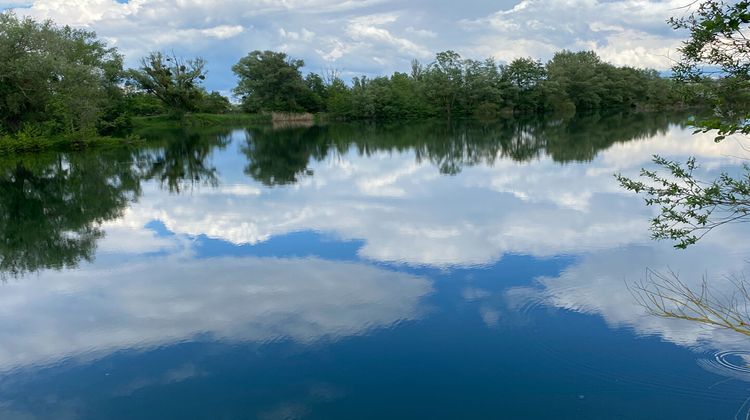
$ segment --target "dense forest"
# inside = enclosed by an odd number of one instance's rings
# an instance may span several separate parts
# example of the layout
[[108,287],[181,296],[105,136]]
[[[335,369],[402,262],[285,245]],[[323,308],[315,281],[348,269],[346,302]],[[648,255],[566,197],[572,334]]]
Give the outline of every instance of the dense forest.
[[[0,14],[0,152],[31,149],[60,144],[84,145],[96,139],[126,138],[132,131],[134,117],[161,115],[178,120],[191,113],[226,114],[267,114],[271,112],[324,113],[328,118],[344,120],[384,120],[430,118],[492,117],[558,111],[566,112],[615,108],[636,110],[674,108],[694,104],[700,100],[700,83],[686,87],[660,75],[658,71],[616,66],[604,62],[592,51],[559,51],[547,64],[531,58],[517,58],[504,65],[491,57],[480,61],[464,58],[454,51],[439,52],[432,63],[423,64],[414,60],[409,71],[373,78],[364,76],[345,81],[334,70],[322,75],[313,73],[303,76],[304,61],[274,51],[252,51],[231,68],[239,80],[234,90],[239,106],[217,92],[208,92],[202,85],[206,77],[205,62],[202,58],[185,59],[174,54],[152,53],[142,59],[138,69],[125,69],[122,56],[115,48],[109,47],[92,32],[19,17],[7,12]],[[703,83],[719,83],[706,79]]]

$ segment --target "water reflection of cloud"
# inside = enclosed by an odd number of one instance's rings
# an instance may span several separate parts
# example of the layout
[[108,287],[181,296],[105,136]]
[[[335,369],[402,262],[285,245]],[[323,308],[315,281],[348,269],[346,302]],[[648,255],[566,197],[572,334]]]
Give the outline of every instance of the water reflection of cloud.
[[519,309],[529,302],[600,316],[613,328],[632,328],[636,333],[644,335],[656,335],[669,342],[688,347],[716,350],[746,349],[750,342],[749,338],[728,330],[712,327],[699,323],[653,316],[637,303],[628,286],[646,277],[646,269],[664,272],[674,270],[687,285],[698,290],[705,275],[712,288],[720,295],[730,296],[736,290],[734,284],[726,277],[750,270],[746,256],[736,252],[735,246],[741,249],[748,242],[725,242],[715,237],[713,243],[706,242],[683,251],[675,250],[665,243],[650,247],[638,246],[593,252],[582,257],[580,261],[564,270],[559,276],[537,278],[535,286],[514,288],[503,293]]
[[369,259],[441,266],[486,264],[498,260],[505,252],[546,256],[648,242],[648,212],[639,197],[623,190],[612,176],[615,171],[633,175],[657,153],[673,156],[693,154],[706,163],[706,169],[700,175],[709,179],[717,175],[715,167],[736,163],[743,151],[738,143],[729,141],[716,145],[709,135],[692,135],[690,130],[673,126],[667,133],[648,139],[616,144],[602,153],[592,163],[561,165],[547,158],[528,163],[499,160],[492,166],[481,165],[465,168],[459,176],[439,176],[435,168],[425,161],[417,163],[413,152],[396,153],[378,152],[364,158],[353,151],[309,165],[315,175],[291,186],[280,188],[261,188],[242,174],[242,162],[233,162],[222,169],[223,184],[233,186],[214,190],[204,189],[189,195],[171,195],[146,186],[143,199],[131,208],[122,223],[142,226],[154,219],[160,220],[173,232],[192,235],[202,234],[240,244],[254,244],[291,232],[312,230],[331,233],[341,238],[364,240],[360,255]]
[[353,263],[333,262],[318,259],[226,258],[199,260],[159,257],[113,267],[90,265],[76,271],[47,272],[3,285],[0,299],[0,369],[5,370],[22,366],[52,363],[69,357],[96,358],[121,349],[146,349],[191,340],[198,336],[230,342],[266,342],[283,339],[306,343],[367,333],[372,328],[387,327],[402,320],[417,319],[421,314],[420,299],[431,291],[431,283],[423,278]]

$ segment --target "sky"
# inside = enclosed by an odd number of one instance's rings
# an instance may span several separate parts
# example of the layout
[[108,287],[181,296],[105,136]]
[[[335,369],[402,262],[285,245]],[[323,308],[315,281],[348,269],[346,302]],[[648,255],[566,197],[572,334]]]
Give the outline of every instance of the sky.
[[429,64],[436,52],[452,49],[467,58],[482,59],[492,56],[501,63],[528,56],[546,61],[559,49],[594,50],[604,59],[615,64],[666,70],[678,56],[676,51],[686,34],[673,31],[666,19],[684,14],[688,0],[412,0],[222,0],[0,0],[0,10],[13,9],[17,14],[93,30],[111,46],[115,46],[126,56],[126,66],[136,67],[140,58],[151,51],[171,51],[186,58],[200,56],[209,61],[206,88],[228,94],[236,82],[230,66],[255,49],[282,51],[305,61],[305,72],[324,72],[334,69],[346,80],[358,75],[373,76],[408,70],[410,61],[415,58]]

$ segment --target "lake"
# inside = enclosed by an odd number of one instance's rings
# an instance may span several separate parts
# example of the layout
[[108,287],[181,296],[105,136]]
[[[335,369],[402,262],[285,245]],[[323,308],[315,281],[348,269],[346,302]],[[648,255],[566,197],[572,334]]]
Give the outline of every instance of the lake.
[[199,419],[506,418],[677,418],[708,419],[745,418],[750,412],[750,338],[727,330],[650,315],[634,298],[631,286],[654,272],[674,271],[686,284],[698,285],[704,276],[718,289],[731,293],[731,278],[748,270],[748,232],[746,224],[725,225],[685,251],[650,239],[649,218],[655,214],[640,197],[621,188],[613,174],[637,175],[655,154],[682,161],[697,156],[699,178],[711,180],[723,171],[737,172],[749,154],[739,142],[730,139],[716,145],[710,134],[692,134],[687,114],[638,114],[516,120],[486,123],[333,124],[309,127],[237,127],[150,131],[148,146],[3,158],[0,169],[0,419],[195,418]]

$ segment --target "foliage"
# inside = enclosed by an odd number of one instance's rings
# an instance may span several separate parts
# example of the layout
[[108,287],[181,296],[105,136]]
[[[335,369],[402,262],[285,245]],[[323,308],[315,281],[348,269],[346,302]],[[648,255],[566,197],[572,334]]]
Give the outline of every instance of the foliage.
[[173,130],[185,128],[218,127],[229,125],[254,125],[271,123],[271,119],[270,115],[257,114],[251,114],[236,112],[229,112],[231,113],[219,114],[193,113],[187,114],[179,121],[172,119],[165,115],[142,117],[135,117],[133,120],[134,126],[133,133],[138,136],[151,140],[158,140],[162,130]]
[[721,225],[741,219],[750,214],[750,172],[746,171],[742,178],[734,178],[725,173],[711,183],[706,183],[695,179],[693,173],[696,168],[695,158],[690,158],[685,166],[655,155],[654,162],[669,171],[671,177],[666,177],[654,171],[642,169],[640,174],[648,182],[632,180],[617,174],[618,180],[626,189],[646,195],[646,204],[660,207],[660,214],[653,219],[651,226],[652,234],[655,239],[669,239],[677,241],[675,247],[683,249],[695,243],[708,232]]
[[118,85],[122,72],[122,58],[114,48],[108,48],[93,32],[57,26],[50,21],[38,22],[28,18],[21,19],[9,12],[0,13],[0,131],[15,133],[32,125],[44,135],[71,133],[95,134],[99,128],[104,135],[128,123],[124,120],[116,121],[122,112],[122,96]]
[[458,53],[449,50],[437,54],[434,62],[429,65],[423,78],[425,84],[426,96],[428,100],[435,101],[440,107],[443,114],[449,118],[453,115],[455,105],[464,84],[464,62]]
[[126,94],[126,105],[129,113],[134,116],[152,116],[166,114],[167,110],[164,103],[155,96],[142,91],[131,91]]
[[[438,52],[433,62],[424,65],[414,60],[408,73],[396,72],[389,76],[371,77],[359,76],[346,83],[334,69],[323,75],[312,73],[302,76],[303,61],[279,52],[255,50],[231,67],[240,79],[233,92],[242,98],[242,111],[253,113],[288,112],[326,113],[332,119],[357,120],[392,120],[440,117],[449,119],[469,117],[492,119],[499,115],[628,108],[650,109],[684,105],[685,92],[653,71],[611,66],[590,51],[576,52],[561,51],[547,64],[528,58],[518,58],[503,66],[492,57],[482,60],[465,59],[453,51]],[[77,147],[112,137],[127,137],[134,129],[135,117],[152,117],[165,114],[190,124],[214,124],[212,115],[231,114],[230,120],[244,123],[246,119],[237,117],[229,100],[217,92],[208,92],[200,85],[206,75],[204,59],[183,59],[172,53],[153,52],[142,59],[140,68],[122,72],[122,58],[114,48],[108,48],[91,32],[56,26],[49,21],[40,23],[28,18],[20,19],[10,13],[2,13],[0,20],[0,151],[10,152],[41,149],[65,144]],[[748,95],[736,87],[737,79],[705,82],[691,91],[690,101],[699,101],[711,97],[709,85],[724,88],[722,97],[726,104],[749,104]]]
[[233,72],[238,76],[239,81],[233,92],[242,99],[243,109],[248,112],[273,111],[286,111],[299,112],[308,110],[304,107],[322,100],[318,98],[312,98],[313,92],[308,86],[314,86],[316,81],[309,80],[307,85],[303,79],[299,69],[304,66],[304,61],[290,58],[284,53],[279,52],[254,50],[232,67]]
[[[655,71],[613,66],[604,62],[591,51],[578,52],[562,51],[545,65],[530,58],[520,58],[503,67],[490,57],[481,61],[463,58],[453,50],[437,53],[435,61],[426,66],[414,61],[409,75],[397,72],[390,77],[354,77],[350,87],[338,78],[326,86],[326,111],[335,117],[346,119],[394,119],[436,117],[494,116],[501,112],[532,113],[551,111],[610,109],[653,109],[684,105],[690,98],[670,81],[662,78]],[[696,101],[701,98],[693,96],[691,100]]]
[[507,66],[500,65],[492,58],[481,60],[465,59],[452,50],[437,53],[434,61],[426,65],[413,60],[410,73],[396,72],[388,77],[355,76],[349,85],[334,72],[325,77],[312,73],[303,78],[300,70],[304,65],[303,61],[290,58],[284,53],[254,50],[232,68],[240,80],[233,92],[242,98],[243,108],[246,112],[326,112],[336,119],[365,119],[386,120],[443,117],[447,118],[472,116],[493,117],[502,112],[533,113],[551,110],[586,110],[612,108],[634,108],[649,109],[683,105],[687,97],[683,91],[676,89],[669,80],[661,78],[656,71],[614,66],[603,62],[593,51],[572,52],[562,50],[546,65],[530,58],[515,59]]
[[[702,131],[718,130],[717,141],[735,133],[750,134],[750,126],[748,119],[750,112],[747,99],[750,92],[750,44],[745,34],[750,25],[750,1],[744,0],[733,3],[711,0],[700,3],[695,11],[684,17],[669,19],[674,29],[687,29],[691,35],[680,48],[683,58],[674,68],[675,76],[682,81],[692,83],[708,83],[713,87],[705,93],[715,107],[715,117],[698,122],[697,127]],[[722,76],[722,80],[713,82],[704,80],[709,72]],[[738,94],[745,98],[741,101],[734,100]]]
[[[670,22],[675,29],[687,29],[691,35],[680,48],[683,58],[674,68],[676,80],[684,84],[701,86],[695,92],[712,102],[715,110],[710,118],[696,120],[697,132],[716,131],[715,141],[720,141],[732,134],[750,134],[750,41],[745,37],[750,21],[749,1],[740,1],[730,5],[720,1],[709,0],[698,4],[697,9],[685,17],[671,19]],[[670,174],[665,176],[654,171],[642,170],[643,182],[617,175],[621,185],[631,191],[646,194],[646,204],[659,207],[660,214],[652,220],[651,230],[654,238],[675,240],[677,248],[684,248],[696,242],[715,227],[743,219],[750,211],[750,168],[746,167],[744,173],[736,178],[723,172],[715,181],[706,182],[695,179],[693,172],[697,165],[693,157],[684,166],[657,156],[653,160]],[[724,78],[712,80],[706,78],[707,67],[716,69]]]
[[202,95],[196,107],[197,111],[201,113],[214,114],[224,114],[229,112],[232,110],[232,106],[228,98],[227,98],[216,91],[212,91],[211,93],[202,92]]
[[160,52],[153,52],[141,60],[141,68],[137,70],[129,70],[128,75],[130,84],[141,90],[157,97],[165,106],[170,114],[175,117],[180,117],[189,111],[197,110],[204,94],[199,85],[205,78],[205,62],[202,58],[188,59],[188,60],[178,57],[174,54],[166,55]]
[[541,83],[547,79],[547,69],[541,62],[530,58],[517,58],[504,68],[502,72],[503,79],[507,84],[506,89],[505,98],[509,106],[525,111],[533,111],[541,108],[543,103]]

